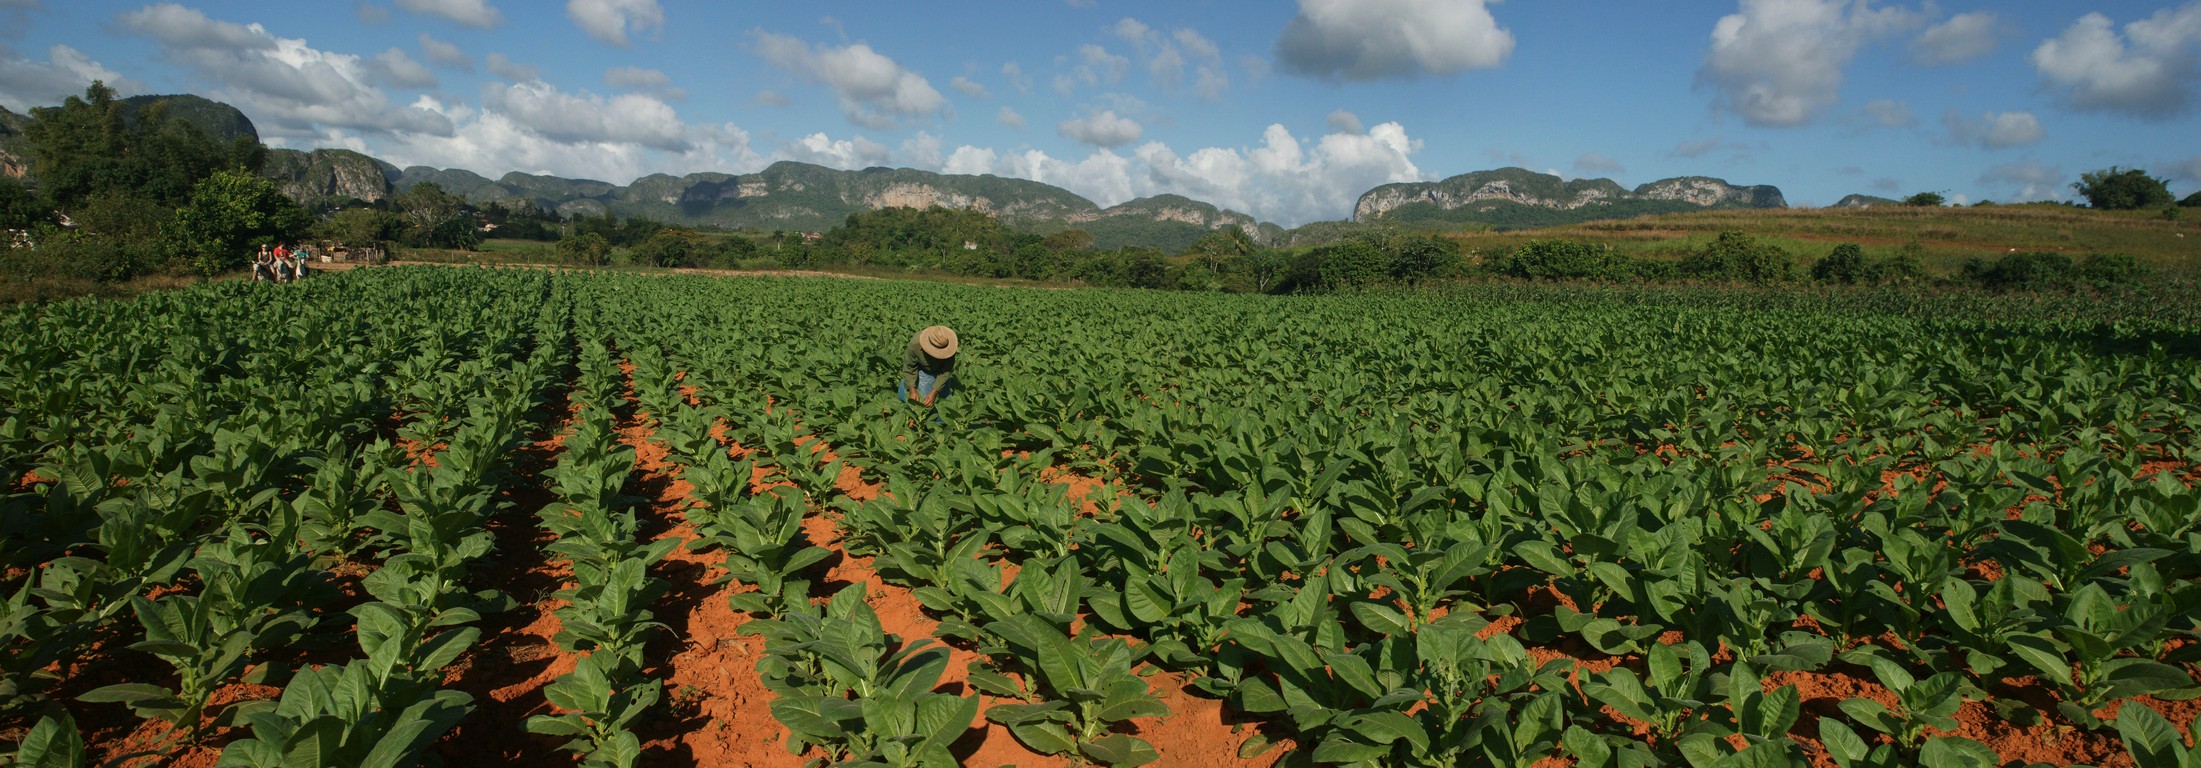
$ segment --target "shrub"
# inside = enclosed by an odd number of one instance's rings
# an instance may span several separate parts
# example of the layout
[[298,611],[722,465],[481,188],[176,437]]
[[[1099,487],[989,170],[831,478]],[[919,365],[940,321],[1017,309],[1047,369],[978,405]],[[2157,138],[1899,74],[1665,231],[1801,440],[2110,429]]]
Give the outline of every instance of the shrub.
[[608,263],[611,247],[609,241],[598,233],[589,232],[563,238],[555,244],[554,249],[560,258],[568,263],[587,266],[602,266]]
[[2018,252],[1996,259],[1972,258],[1965,263],[1961,274],[1964,279],[1992,290],[2005,291],[2038,291],[2067,289],[2073,286],[2078,273],[2077,263],[2064,254],[2048,252]]
[[1494,262],[1491,267],[1494,272],[1515,278],[1553,280],[1582,279],[1614,281],[1631,280],[1640,277],[1631,260],[1612,252],[1609,246],[1562,240],[1535,240],[1524,244]]
[[1761,242],[1744,232],[1729,230],[1721,232],[1715,240],[1699,250],[1686,254],[1680,265],[1680,273],[1693,278],[1717,282],[1773,283],[1791,279],[1794,267],[1791,255],[1777,246]]
[[1391,273],[1391,257],[1369,243],[1355,241],[1320,248],[1313,252],[1321,258],[1319,270],[1322,285],[1332,290],[1365,287],[1386,281]]
[[2106,289],[2135,286],[2152,276],[2152,270],[2130,254],[2091,254],[2082,258],[2077,265],[2077,281],[2097,289]]
[[1853,284],[1876,281],[1878,277],[1877,265],[1867,261],[1860,246],[1853,243],[1844,243],[1836,246],[1827,257],[1815,263],[1812,268],[1812,275],[1815,280],[1830,283]]

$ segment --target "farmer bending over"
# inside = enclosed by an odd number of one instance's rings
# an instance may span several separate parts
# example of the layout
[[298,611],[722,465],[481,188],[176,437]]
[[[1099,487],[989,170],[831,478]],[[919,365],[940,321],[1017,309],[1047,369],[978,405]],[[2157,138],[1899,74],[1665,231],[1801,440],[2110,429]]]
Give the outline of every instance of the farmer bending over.
[[905,355],[902,381],[898,390],[901,400],[908,401],[914,395],[928,407],[952,389],[956,355],[959,343],[956,333],[948,327],[935,325],[921,330],[913,337]]

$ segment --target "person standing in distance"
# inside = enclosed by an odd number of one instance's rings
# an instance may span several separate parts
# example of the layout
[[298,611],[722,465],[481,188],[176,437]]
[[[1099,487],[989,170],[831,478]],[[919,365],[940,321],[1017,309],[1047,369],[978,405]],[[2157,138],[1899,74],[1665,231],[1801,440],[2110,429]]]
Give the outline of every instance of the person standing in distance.
[[905,353],[902,380],[897,391],[903,401],[910,401],[914,395],[924,406],[933,406],[938,399],[953,389],[956,357],[959,347],[959,340],[955,331],[945,326],[936,325],[920,330],[912,339]]

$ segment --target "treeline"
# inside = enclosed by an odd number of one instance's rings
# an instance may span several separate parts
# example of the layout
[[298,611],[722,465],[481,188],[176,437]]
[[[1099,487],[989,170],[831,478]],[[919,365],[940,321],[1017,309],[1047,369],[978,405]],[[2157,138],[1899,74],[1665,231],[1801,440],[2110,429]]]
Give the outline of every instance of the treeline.
[[1956,283],[1997,291],[2114,290],[2138,285],[2153,276],[2152,270],[2132,256],[2121,254],[2090,254],[2078,258],[2050,252],[2016,252],[1993,258],[1973,257],[1954,276],[1932,276],[1925,268],[1923,250],[1914,242],[1883,258],[1868,257],[1857,243],[1836,244],[1825,256],[1812,261],[1740,231],[1724,231],[1707,244],[1684,253],[1679,260],[1628,256],[1605,245],[1561,240],[1532,241],[1488,259],[1470,272],[1527,280],[1564,280],[1612,283],[1653,282],[1745,283],[1762,285],[1803,282],[1846,285]]

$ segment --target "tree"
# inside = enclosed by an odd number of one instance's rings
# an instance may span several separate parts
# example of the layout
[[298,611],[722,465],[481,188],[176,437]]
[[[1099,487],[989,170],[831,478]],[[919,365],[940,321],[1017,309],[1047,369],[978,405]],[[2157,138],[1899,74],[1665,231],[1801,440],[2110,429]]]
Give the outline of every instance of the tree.
[[315,225],[313,233],[317,239],[332,241],[353,248],[371,248],[396,238],[402,223],[397,216],[371,207],[354,207],[339,211]]
[[1050,250],[1063,254],[1086,251],[1094,247],[1095,239],[1089,232],[1081,229],[1070,229],[1047,236],[1042,243]]
[[661,229],[633,249],[633,262],[661,267],[694,267],[700,263],[706,249],[702,236],[692,230],[678,229]]
[[588,266],[602,266],[607,264],[611,248],[609,241],[600,234],[593,232],[588,232],[563,238],[555,244],[554,251],[567,263]]
[[64,210],[72,210],[96,193],[125,193],[169,208],[185,204],[200,181],[220,169],[257,171],[265,148],[247,138],[226,146],[187,120],[171,116],[159,101],[132,114],[111,88],[96,80],[81,97],[70,96],[61,106],[33,108],[23,132],[33,173],[47,198]]
[[2180,200],[2178,204],[2181,207],[2201,207],[2201,192],[2195,192]]
[[449,193],[435,183],[421,183],[397,196],[394,201],[401,210],[402,227],[399,233],[399,240],[409,246],[420,248],[448,248],[470,250],[479,245],[479,235],[473,224],[470,208],[464,199]]
[[227,170],[214,173],[197,186],[188,204],[176,212],[170,238],[175,252],[194,270],[206,276],[244,267],[260,245],[296,241],[305,231],[310,217],[297,203],[282,195],[272,181],[245,171]]
[[1332,290],[1356,288],[1374,285],[1388,279],[1391,272],[1391,257],[1371,244],[1360,240],[1316,249],[1322,260],[1319,270],[1322,284]]
[[1460,255],[1457,242],[1424,234],[1415,234],[1394,238],[1387,250],[1391,255],[1391,277],[1403,283],[1416,284],[1425,279],[1443,274],[1460,264]]
[[2112,168],[2085,173],[2072,187],[2087,200],[2090,207],[2103,210],[2129,210],[2158,208],[2172,204],[2173,199],[2164,181],[2150,176],[2140,169],[2123,169],[2114,165]]
[[[15,178],[0,175],[0,230],[30,230],[51,220],[50,209],[37,194]],[[0,249],[7,245],[0,241]]]
[[1929,191],[1915,194],[1904,199],[1903,204],[1907,206],[1922,207],[1939,207],[1946,204],[1946,199],[1941,193]]

